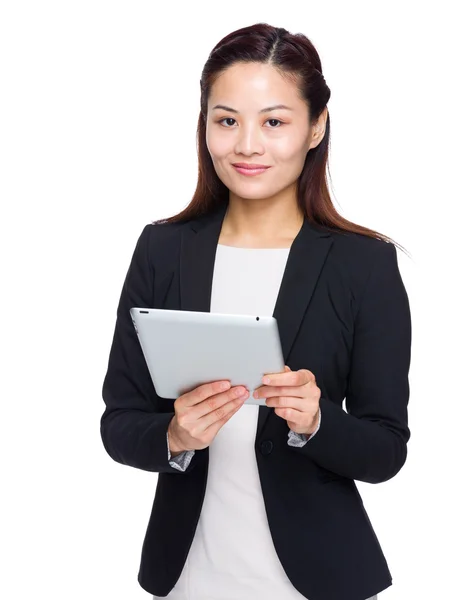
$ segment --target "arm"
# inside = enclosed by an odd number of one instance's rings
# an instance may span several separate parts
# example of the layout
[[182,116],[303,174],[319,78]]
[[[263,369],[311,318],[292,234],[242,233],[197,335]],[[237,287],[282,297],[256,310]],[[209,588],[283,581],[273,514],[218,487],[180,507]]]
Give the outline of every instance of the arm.
[[404,464],[407,456],[407,443],[410,437],[407,409],[409,396],[408,374],[411,354],[411,317],[408,297],[399,271],[395,245],[382,242],[378,248],[372,269],[363,293],[354,325],[354,339],[346,395],[346,412],[339,406],[325,397],[320,398],[321,427],[311,441],[301,447],[292,447],[292,451],[305,454],[320,466],[345,477],[370,483],[379,483],[390,479],[397,474]]
[[[159,412],[159,400],[152,382],[129,311],[134,306],[151,307],[153,300],[154,273],[149,260],[148,247],[153,225],[149,224],[145,226],[138,240],[126,275],[117,309],[117,316],[107,369],[102,388],[102,395],[106,408],[101,418],[100,431],[103,445],[112,459],[119,463],[148,471],[180,474],[180,470],[172,466],[168,460],[167,432],[169,424],[175,412]],[[192,460],[185,472],[193,468],[195,461]]]

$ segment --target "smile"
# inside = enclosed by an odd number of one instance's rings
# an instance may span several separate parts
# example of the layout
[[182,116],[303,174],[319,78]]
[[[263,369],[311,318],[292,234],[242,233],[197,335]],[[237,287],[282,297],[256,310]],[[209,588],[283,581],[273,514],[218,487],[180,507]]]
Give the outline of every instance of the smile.
[[234,169],[239,173],[243,175],[249,176],[253,176],[261,174],[266,172],[270,167],[256,168],[248,168],[238,167],[234,165],[233,164]]

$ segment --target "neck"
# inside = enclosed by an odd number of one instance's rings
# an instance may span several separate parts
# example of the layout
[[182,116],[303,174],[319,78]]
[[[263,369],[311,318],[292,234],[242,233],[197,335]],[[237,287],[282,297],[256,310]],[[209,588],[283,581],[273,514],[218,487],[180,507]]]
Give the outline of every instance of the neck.
[[249,200],[230,198],[228,207],[222,225],[221,236],[225,241],[237,242],[241,245],[252,246],[263,244],[274,246],[279,246],[291,244],[303,225],[304,215],[298,208],[297,203],[273,202],[261,200]]

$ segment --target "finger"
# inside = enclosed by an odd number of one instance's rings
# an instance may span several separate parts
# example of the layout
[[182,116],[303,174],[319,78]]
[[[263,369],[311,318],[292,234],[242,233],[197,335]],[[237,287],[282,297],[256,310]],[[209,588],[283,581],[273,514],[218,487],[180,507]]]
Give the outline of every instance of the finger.
[[289,409],[290,408],[301,413],[311,413],[311,403],[309,398],[290,396],[285,395],[283,396],[277,396],[266,398],[265,405],[270,408]]
[[270,374],[270,373],[262,378],[262,383],[266,385],[287,385],[296,386],[303,385],[311,381],[315,382],[315,375],[310,371],[305,369],[301,369],[297,371],[285,371],[282,373],[276,374],[278,373]]
[[290,423],[296,427],[294,428],[300,428],[307,427],[309,421],[306,417],[305,413],[295,409],[296,408],[289,407],[285,408],[275,408],[274,411],[277,415]]
[[278,386],[274,387],[268,386],[261,386],[254,391],[253,397],[257,399],[258,398],[271,398],[279,396],[287,396],[292,397],[301,398],[305,397],[308,389],[303,386],[284,386],[280,387]]
[[[285,365],[282,372],[279,374],[282,375],[286,372],[291,372],[291,368],[286,365]],[[264,378],[267,377],[269,377],[269,379],[272,375],[273,374],[269,372],[264,374]]]
[[[258,386],[260,387],[254,389],[254,397],[256,398],[261,397],[265,397],[259,395],[259,392],[262,392],[264,388],[262,386]],[[291,372],[291,368],[286,365],[285,364],[283,373],[287,372]],[[270,373],[266,375],[269,377],[270,377]],[[256,396],[255,392],[258,392],[258,395]]]
[[231,410],[240,403],[245,401],[249,396],[244,386],[235,386],[225,392],[217,394],[211,397],[207,398],[205,402],[200,403],[194,410],[197,408],[197,418],[203,418],[209,416],[214,416],[217,420],[223,418],[227,411]]
[[305,385],[294,385],[290,386],[284,385],[279,385],[275,386],[261,386],[255,390],[254,394],[254,398],[271,398],[281,396],[285,396],[297,398],[304,398],[310,393],[309,388]]
[[231,390],[231,384],[229,380],[219,380],[221,381],[210,382],[203,384],[192,390],[184,394],[186,406],[194,406],[202,402],[211,396]]

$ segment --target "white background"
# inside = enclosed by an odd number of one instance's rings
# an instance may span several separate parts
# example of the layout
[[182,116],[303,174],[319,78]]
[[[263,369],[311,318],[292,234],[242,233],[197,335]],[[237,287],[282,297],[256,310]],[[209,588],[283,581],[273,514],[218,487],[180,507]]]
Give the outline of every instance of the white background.
[[20,2],[3,2],[0,11],[0,111],[2,307],[2,381],[0,446],[2,462],[0,596],[6,600],[30,598],[126,600],[151,597],[137,583],[140,554],[158,475],[123,466],[108,457],[100,440],[99,421],[104,408],[101,393],[115,321],[118,298],[138,235],[146,223],[177,213],[189,203],[196,185],[196,137],[200,73],[212,47],[229,31],[261,21],[306,34],[317,47],[331,94],[331,184],[334,203],[344,217],[389,235],[411,252],[411,259],[398,250],[400,269],[411,303],[413,333],[409,422],[412,433],[407,463],[397,477],[380,485],[357,483],[393,574],[394,584],[379,596],[384,600],[468,598],[467,567],[468,351],[467,180],[468,149],[467,31],[462,2],[236,2],[64,1]]

